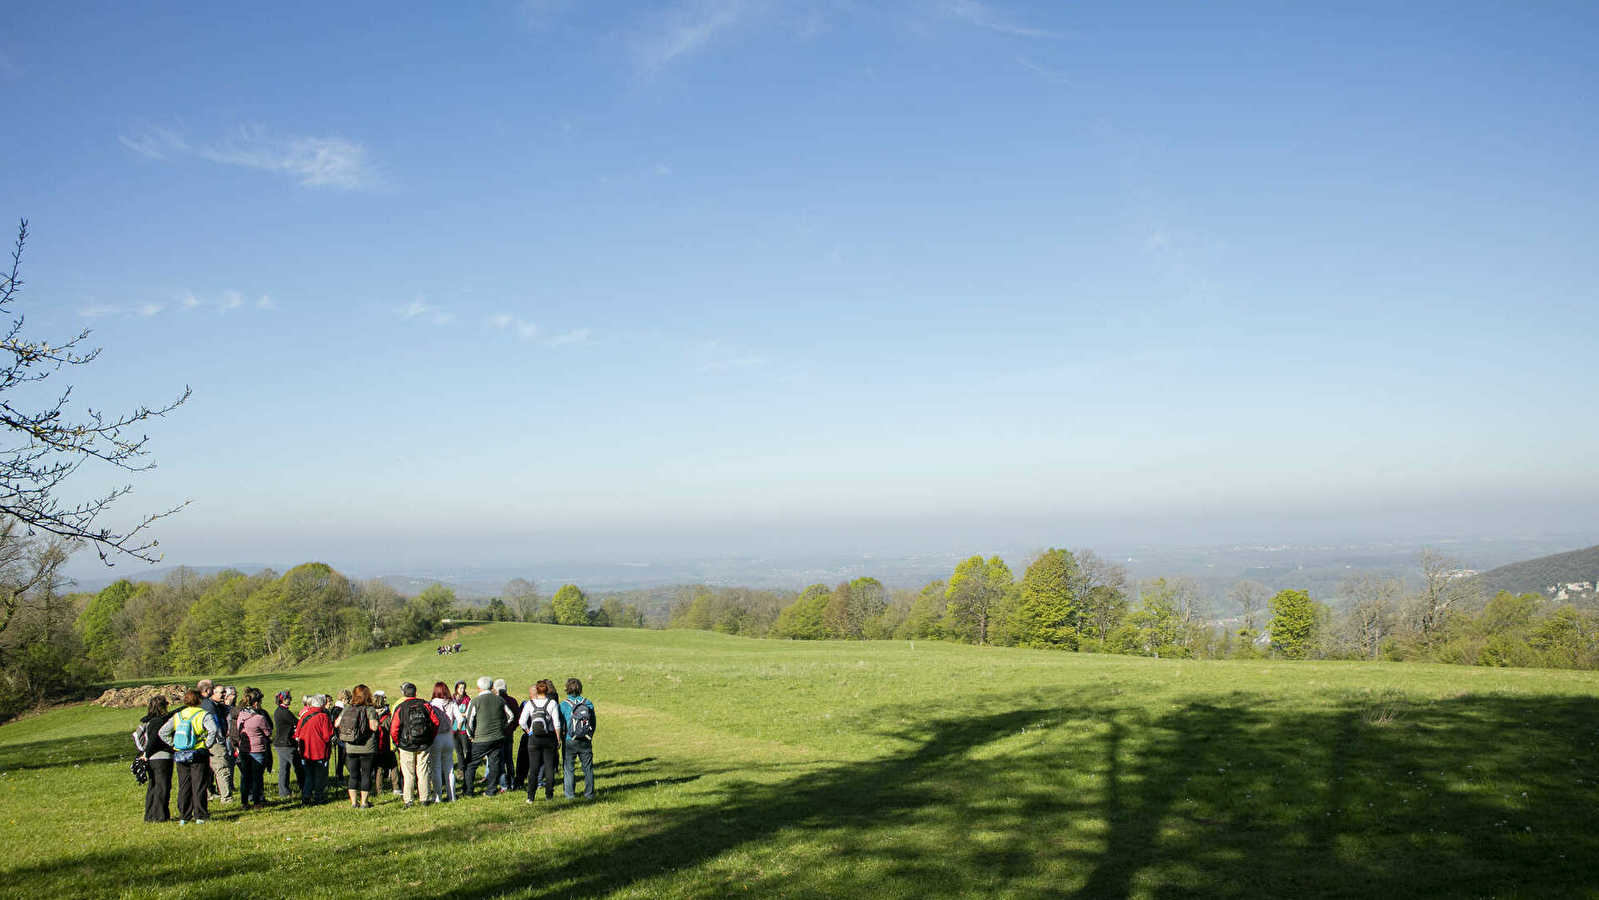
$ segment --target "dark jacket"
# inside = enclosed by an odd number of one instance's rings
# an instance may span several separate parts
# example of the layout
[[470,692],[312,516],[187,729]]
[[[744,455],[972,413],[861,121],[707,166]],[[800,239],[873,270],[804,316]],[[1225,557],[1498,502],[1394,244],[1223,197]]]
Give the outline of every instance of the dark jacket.
[[205,698],[200,701],[200,706],[216,719],[219,730],[219,735],[224,737],[227,735],[228,721],[227,715],[230,709],[226,704],[219,703],[209,698]]
[[141,756],[147,759],[170,759],[174,749],[159,736],[160,727],[172,716],[170,712],[166,714],[144,716],[140,721],[141,726],[148,723],[146,745]]
[[273,746],[283,748],[295,747],[295,742],[294,730],[297,723],[297,719],[292,710],[285,706],[280,705],[272,713],[273,727]]

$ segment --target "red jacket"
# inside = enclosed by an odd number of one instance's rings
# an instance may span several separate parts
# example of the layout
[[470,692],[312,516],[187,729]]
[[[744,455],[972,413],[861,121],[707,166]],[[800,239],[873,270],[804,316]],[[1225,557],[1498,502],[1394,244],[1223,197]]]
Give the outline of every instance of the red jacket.
[[330,755],[330,745],[334,735],[334,728],[321,708],[309,707],[303,710],[293,735],[299,743],[300,754],[303,759],[315,761],[326,760]]
[[391,713],[390,719],[389,736],[395,747],[397,748],[402,724],[400,710],[408,703],[421,703],[425,708],[434,727],[436,736],[441,726],[436,709],[419,697],[413,697],[402,700]]

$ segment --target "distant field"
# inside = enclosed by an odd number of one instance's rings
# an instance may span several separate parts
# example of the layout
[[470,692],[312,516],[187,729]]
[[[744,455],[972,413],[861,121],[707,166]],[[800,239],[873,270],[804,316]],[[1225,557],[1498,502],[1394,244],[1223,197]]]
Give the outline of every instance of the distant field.
[[406,811],[389,795],[374,810],[212,807],[217,818],[199,829],[142,824],[142,794],[126,770],[137,713],[76,706],[0,727],[0,895],[32,898],[137,897],[584,897],[1160,898],[1169,897],[1599,897],[1599,673],[1371,663],[1185,662],[904,642],[784,643],[707,634],[503,624],[465,630],[466,654],[438,658],[430,647],[400,648],[291,672],[226,679],[297,695],[364,683],[396,693],[398,683],[505,676],[519,694],[533,678],[582,677],[599,711],[599,800],[526,806],[519,795]]

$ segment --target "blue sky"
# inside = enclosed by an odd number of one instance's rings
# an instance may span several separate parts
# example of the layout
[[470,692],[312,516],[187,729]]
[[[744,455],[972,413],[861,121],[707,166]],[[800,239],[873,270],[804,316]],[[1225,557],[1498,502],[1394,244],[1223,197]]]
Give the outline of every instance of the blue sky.
[[0,85],[13,126],[0,149],[0,211],[32,220],[23,309],[41,336],[90,326],[105,355],[77,376],[78,396],[102,408],[154,402],[192,384],[194,400],[150,431],[159,471],[139,478],[121,514],[191,499],[158,533],[170,561],[468,562],[1061,544],[1144,537],[1199,542],[1330,533],[1550,531],[1590,528],[1599,491],[1598,361],[1599,233],[1594,4],[1034,4],[951,1],[619,3],[544,2],[350,8],[284,3],[200,10],[175,4],[7,4],[0,12]]

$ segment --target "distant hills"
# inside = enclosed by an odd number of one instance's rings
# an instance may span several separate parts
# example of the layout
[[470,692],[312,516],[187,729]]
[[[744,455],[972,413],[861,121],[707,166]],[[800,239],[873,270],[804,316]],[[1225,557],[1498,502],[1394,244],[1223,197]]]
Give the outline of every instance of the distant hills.
[[[1483,573],[1478,578],[1488,596],[1503,590],[1518,593],[1536,593],[1548,596],[1556,595],[1569,584],[1588,584],[1587,594],[1594,594],[1594,586],[1599,583],[1599,545],[1503,565]],[[1572,589],[1571,594],[1580,593]]]

